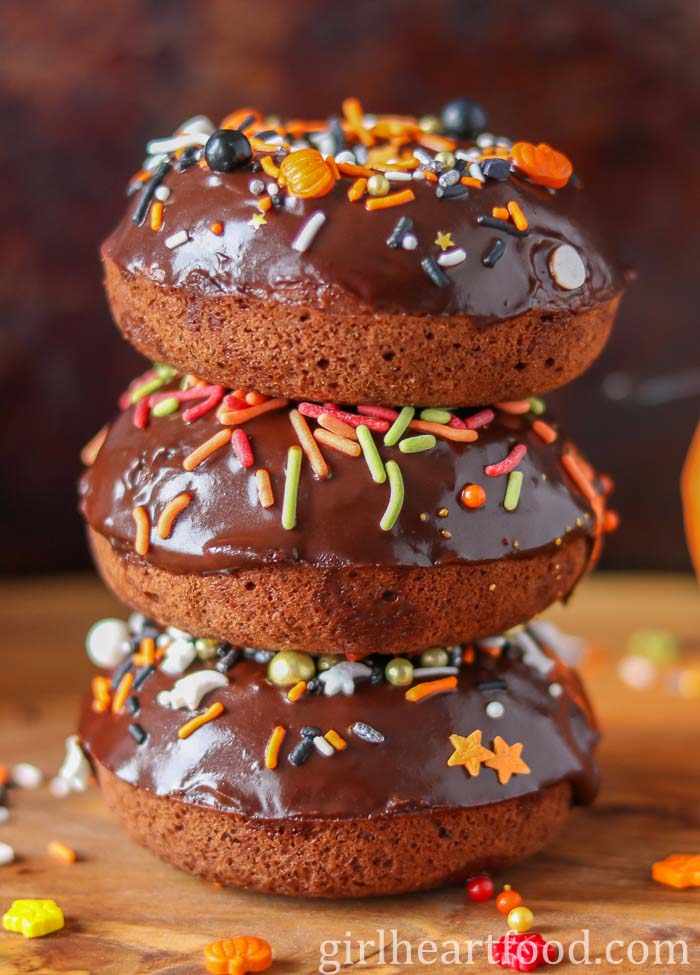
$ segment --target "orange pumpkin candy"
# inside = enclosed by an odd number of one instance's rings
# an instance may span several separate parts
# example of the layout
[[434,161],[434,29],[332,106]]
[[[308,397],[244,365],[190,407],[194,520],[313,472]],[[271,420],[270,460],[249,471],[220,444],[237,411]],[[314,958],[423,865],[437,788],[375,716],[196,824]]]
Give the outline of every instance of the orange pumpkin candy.
[[234,938],[215,941],[209,944],[204,951],[206,969],[213,975],[244,975],[248,972],[261,972],[270,967],[272,960],[272,954],[270,946],[265,940],[252,936],[247,935]]
[[279,184],[287,188],[291,194],[300,198],[309,198],[325,196],[335,186],[335,178],[330,167],[319,152],[311,147],[290,152],[283,160],[279,168]]
[[528,142],[516,142],[511,151],[512,159],[517,169],[537,184],[558,189],[563,187],[568,183],[573,171],[572,162],[563,154],[543,142],[536,146]]
[[700,423],[698,423],[681,475],[681,493],[686,537],[687,543],[697,576],[700,582]]

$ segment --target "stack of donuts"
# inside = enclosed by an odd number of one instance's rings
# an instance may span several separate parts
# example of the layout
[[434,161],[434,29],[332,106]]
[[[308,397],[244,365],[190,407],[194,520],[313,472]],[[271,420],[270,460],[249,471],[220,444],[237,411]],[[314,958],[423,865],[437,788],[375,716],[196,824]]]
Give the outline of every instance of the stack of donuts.
[[399,893],[450,883],[532,854],[563,825],[573,804],[591,802],[597,785],[595,720],[573,664],[579,644],[537,616],[557,600],[565,600],[594,563],[616,516],[606,505],[612,483],[593,469],[549,414],[541,395],[579,375],[599,355],[611,327],[624,279],[591,221],[585,194],[567,156],[552,147],[493,135],[481,106],[460,98],[432,117],[373,115],[351,97],[326,120],[279,119],[241,108],[216,125],[201,115],[149,143],[143,167],[129,180],[127,214],[102,247],[107,295],[119,330],[152,364],[121,396],[119,415],[84,448],[81,503],[95,560],[105,582],[133,611],[127,620],[102,620],[89,631],[86,650],[99,669],[84,704],[79,732],[108,804],[138,841],[168,862],[219,883],[295,895],[337,897]]

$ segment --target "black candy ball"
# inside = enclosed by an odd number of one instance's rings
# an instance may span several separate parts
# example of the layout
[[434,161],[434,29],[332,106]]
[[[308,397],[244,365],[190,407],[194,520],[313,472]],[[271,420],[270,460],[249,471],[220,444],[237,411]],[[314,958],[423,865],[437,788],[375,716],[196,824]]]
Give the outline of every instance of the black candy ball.
[[486,130],[487,124],[487,117],[485,111],[479,104],[464,98],[456,99],[445,105],[441,112],[441,117],[444,129],[447,134],[468,138],[472,138]]
[[252,151],[249,141],[243,133],[237,130],[221,129],[213,133],[206,143],[204,150],[204,156],[209,167],[213,172],[222,173],[230,172],[250,162],[252,155]]

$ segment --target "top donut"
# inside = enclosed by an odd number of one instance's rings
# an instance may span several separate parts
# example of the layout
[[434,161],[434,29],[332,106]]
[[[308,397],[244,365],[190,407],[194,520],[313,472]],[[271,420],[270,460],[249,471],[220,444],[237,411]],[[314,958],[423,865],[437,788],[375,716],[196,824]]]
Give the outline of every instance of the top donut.
[[346,99],[339,117],[310,121],[264,118],[252,108],[235,111],[216,126],[202,115],[187,121],[170,137],[151,140],[143,167],[130,181],[128,212],[102,248],[107,290],[114,317],[125,336],[145,355],[216,383],[249,385],[269,394],[324,400],[459,406],[521,397],[558,388],[582,372],[600,352],[611,326],[624,279],[591,224],[586,197],[566,155],[547,145],[507,139],[487,133],[484,110],[463,98],[451,103],[437,116],[420,118],[366,114],[356,99]]

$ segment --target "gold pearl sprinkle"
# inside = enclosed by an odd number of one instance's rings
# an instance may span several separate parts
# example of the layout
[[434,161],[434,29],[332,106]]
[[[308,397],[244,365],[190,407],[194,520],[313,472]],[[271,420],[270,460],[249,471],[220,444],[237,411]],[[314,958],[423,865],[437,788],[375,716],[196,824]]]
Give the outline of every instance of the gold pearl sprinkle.
[[495,583],[491,583],[488,588],[490,592],[494,592],[496,589],[496,585]]
[[516,549],[518,549],[520,545],[520,544],[518,540],[514,540],[513,543],[513,547]]
[[555,545],[560,546],[562,545],[562,539],[563,538],[559,537],[555,539]]
[[439,533],[441,534],[443,538],[447,539],[451,539],[453,534],[449,531],[444,529]]
[[426,512],[422,512],[419,516],[421,522],[426,522],[428,519],[428,515]]
[[442,518],[447,517],[449,512],[448,508],[444,507],[438,510],[438,516]]
[[576,524],[579,528],[583,527],[583,521],[579,516],[576,520]]

